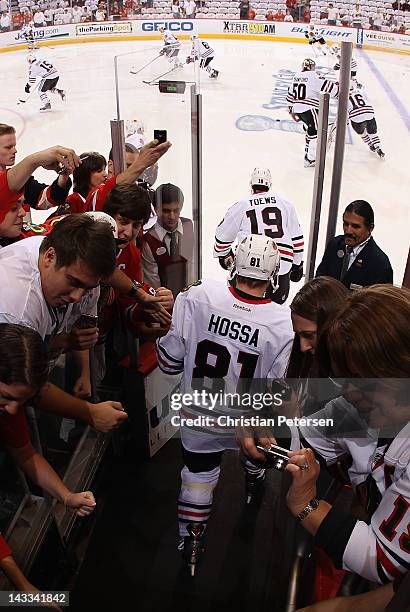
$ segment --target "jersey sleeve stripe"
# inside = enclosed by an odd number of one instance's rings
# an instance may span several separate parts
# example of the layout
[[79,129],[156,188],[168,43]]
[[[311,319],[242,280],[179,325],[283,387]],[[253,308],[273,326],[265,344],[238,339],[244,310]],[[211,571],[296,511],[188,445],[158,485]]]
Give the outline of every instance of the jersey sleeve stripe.
[[298,235],[300,236],[292,237],[292,241],[301,240],[305,239],[304,238],[304,236],[302,235]]
[[396,568],[394,565],[386,555],[381,548],[380,544],[376,541],[377,563],[377,569],[379,577],[381,578],[383,583],[390,582],[394,578],[401,576],[403,572]]
[[164,356],[164,358],[171,362],[172,362],[179,365],[185,363],[183,362],[185,361],[176,359],[170,356],[160,343],[157,343],[157,351],[162,353]]

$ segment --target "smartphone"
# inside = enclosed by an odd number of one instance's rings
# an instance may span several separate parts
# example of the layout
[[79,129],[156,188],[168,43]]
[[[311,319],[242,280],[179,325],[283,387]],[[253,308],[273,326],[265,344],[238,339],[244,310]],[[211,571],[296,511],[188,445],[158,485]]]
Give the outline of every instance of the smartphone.
[[87,329],[94,328],[98,326],[98,317],[93,315],[81,315],[79,319],[76,321],[75,326],[80,329]]
[[282,471],[284,470],[289,461],[288,450],[283,448],[276,445],[273,445],[268,449],[260,445],[257,445],[257,449],[261,452],[265,454],[266,460],[266,468],[273,468]]
[[154,130],[154,140],[158,140],[158,142],[159,144],[163,143],[167,141],[167,131],[165,130]]

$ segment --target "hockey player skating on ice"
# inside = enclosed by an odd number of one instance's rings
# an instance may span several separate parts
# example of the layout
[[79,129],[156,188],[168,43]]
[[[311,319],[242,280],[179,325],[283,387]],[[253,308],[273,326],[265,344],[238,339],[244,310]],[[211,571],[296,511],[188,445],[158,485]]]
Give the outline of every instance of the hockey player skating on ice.
[[[335,65],[333,69],[336,71],[340,70],[341,52],[341,48],[337,45],[336,44],[333,48],[335,56],[337,57],[337,62]],[[351,61],[351,78],[352,78],[356,77],[357,73],[357,62],[353,55],[352,54]]]
[[167,31],[162,27],[158,30],[163,36],[164,48],[160,51],[160,55],[163,55],[167,57],[169,62],[173,64],[174,68],[179,68],[184,65],[179,61],[178,57],[181,47],[181,42],[171,33]]
[[374,109],[370,103],[366,94],[361,84],[356,81],[352,81],[349,95],[348,110],[348,116],[351,122],[352,127],[355,132],[360,135],[364,143],[369,146],[369,149],[374,152],[382,159],[386,156],[380,147],[380,140],[377,131],[377,124]]
[[[262,235],[249,235],[238,245],[229,282],[210,280],[198,281],[177,296],[174,306],[170,331],[157,342],[158,363],[163,372],[174,375],[182,373],[181,397],[188,393],[194,402],[187,407],[182,405],[180,410],[182,451],[185,464],[181,473],[181,488],[178,503],[178,515],[180,542],[179,546],[193,574],[203,547],[203,536],[212,507],[213,493],[218,481],[223,451],[227,449],[237,449],[235,438],[235,421],[246,411],[239,402],[229,402],[229,398],[238,395],[238,389],[247,390],[246,383],[253,379],[265,380],[283,377],[293,340],[293,334],[289,307],[272,303],[271,296],[276,287],[280,261],[278,249],[272,239]],[[246,460],[245,467],[247,481],[263,483],[265,469]],[[211,394],[220,396],[211,411],[207,398]],[[186,420],[196,416],[194,424]],[[193,394],[193,389],[199,390],[198,395]]]
[[191,55],[187,57],[186,62],[189,63],[199,59],[200,63],[200,67],[208,72],[210,78],[217,78],[220,72],[214,68],[210,66],[210,64],[214,58],[214,51],[206,41],[200,39],[197,35],[192,35],[192,48]]
[[31,21],[28,23],[23,25],[21,31],[21,35],[25,40],[28,44],[28,50],[30,51],[34,49],[38,49],[39,48],[35,41],[34,33],[35,29],[34,23],[35,22]]
[[338,97],[338,84],[329,80],[320,77],[315,71],[316,65],[312,59],[308,58],[303,61],[302,66],[302,71],[295,74],[292,83],[289,88],[287,96],[287,101],[289,105],[289,112],[295,121],[302,121],[304,125],[305,135],[305,152],[304,163],[305,167],[314,166],[316,158],[317,135],[318,121],[319,97],[321,91],[329,93],[331,97]]
[[40,111],[46,111],[51,109],[51,104],[47,94],[49,92],[59,95],[62,101],[65,101],[66,96],[65,91],[56,87],[59,80],[59,74],[55,67],[49,62],[41,58],[37,59],[34,55],[29,55],[27,59],[29,66],[29,74],[28,81],[25,86],[25,95],[19,99],[19,103],[25,103],[36,84],[37,79],[39,78],[40,82],[38,86],[38,94],[42,103]]
[[301,280],[303,273],[303,263],[304,241],[302,232],[294,206],[272,190],[272,178],[269,169],[263,168],[255,168],[250,179],[250,184],[252,195],[238,201],[229,208],[215,232],[214,257],[219,258],[220,265],[225,269],[229,269],[232,264],[233,256],[232,245],[235,240],[241,241],[248,234],[261,234],[274,239],[281,257],[278,281],[279,286],[273,297],[274,302],[281,303],[286,301],[289,291],[290,280],[297,282]]
[[319,49],[322,55],[326,56],[329,51],[329,54],[333,54],[333,49],[327,45],[325,40],[318,30],[314,24],[309,24],[308,28],[305,32],[305,38],[307,38],[309,45],[312,45],[313,50]]

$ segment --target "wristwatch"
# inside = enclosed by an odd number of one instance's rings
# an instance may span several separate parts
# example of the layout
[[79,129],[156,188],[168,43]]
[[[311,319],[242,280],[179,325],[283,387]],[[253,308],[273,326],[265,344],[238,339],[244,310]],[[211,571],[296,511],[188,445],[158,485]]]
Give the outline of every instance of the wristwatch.
[[134,279],[133,284],[129,291],[127,292],[127,296],[135,298],[139,289],[143,289],[143,285],[142,283],[135,280]]
[[316,498],[311,499],[308,504],[299,514],[297,514],[295,518],[299,523],[303,521],[312,511],[316,510],[319,506],[320,500]]

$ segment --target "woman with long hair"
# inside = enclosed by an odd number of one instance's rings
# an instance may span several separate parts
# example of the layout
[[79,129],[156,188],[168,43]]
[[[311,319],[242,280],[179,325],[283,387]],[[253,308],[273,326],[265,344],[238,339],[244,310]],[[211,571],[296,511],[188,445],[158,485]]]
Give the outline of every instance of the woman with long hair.
[[[48,380],[48,354],[40,335],[32,329],[19,325],[3,323],[0,326],[0,440],[7,448],[20,469],[37,485],[49,495],[65,505],[69,509],[79,516],[87,516],[94,510],[95,502],[93,495],[90,491],[75,493],[69,490],[48,462],[33,447],[30,440],[29,430],[24,409],[25,404],[33,400]],[[36,590],[27,580],[14,561],[11,550],[0,534],[0,566],[19,590],[31,591]]]
[[[318,343],[316,355],[322,374],[344,379],[341,397],[331,402],[319,413],[321,417],[340,415],[333,424],[338,438],[333,438],[331,429],[323,431],[323,444],[327,446],[328,458],[332,444],[337,455],[341,445],[348,449],[354,465],[360,466],[366,475],[363,486],[364,499],[369,518],[369,524],[337,510],[325,501],[316,499],[316,484],[320,469],[312,449],[306,448],[293,452],[287,468],[293,479],[287,498],[288,508],[307,531],[315,536],[315,543],[331,557],[335,565],[356,573],[374,582],[387,583],[406,571],[410,566],[410,377],[410,291],[387,285],[377,285],[348,294],[343,306],[326,327]],[[348,428],[340,429],[348,410],[351,417]],[[356,423],[356,430],[352,429],[352,423]]]
[[106,170],[107,162],[104,156],[96,152],[85,152],[80,155],[81,164],[73,171],[73,193],[68,196],[67,202],[70,206],[71,213],[81,213],[86,212],[86,200],[88,195],[96,188],[105,183],[108,175]]

